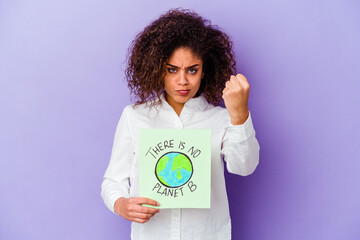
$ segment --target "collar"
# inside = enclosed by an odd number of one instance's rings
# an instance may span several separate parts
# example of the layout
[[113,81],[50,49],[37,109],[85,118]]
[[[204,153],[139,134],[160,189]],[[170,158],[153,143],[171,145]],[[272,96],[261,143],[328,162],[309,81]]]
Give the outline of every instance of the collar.
[[[194,97],[189,100],[184,104],[184,108],[193,108],[198,109],[201,111],[205,110],[206,106],[207,108],[208,103],[204,95],[204,94],[199,95],[201,96],[195,97]],[[167,102],[165,98],[165,93],[162,93],[160,97],[160,98],[167,106],[171,107]]]

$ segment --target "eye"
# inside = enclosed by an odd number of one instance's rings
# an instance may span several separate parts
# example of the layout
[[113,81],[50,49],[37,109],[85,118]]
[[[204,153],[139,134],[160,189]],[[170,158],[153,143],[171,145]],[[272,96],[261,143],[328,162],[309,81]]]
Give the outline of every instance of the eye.
[[189,72],[190,74],[194,74],[198,71],[195,69],[190,69]]
[[176,71],[176,69],[174,68],[168,68],[168,72],[171,73],[175,73]]

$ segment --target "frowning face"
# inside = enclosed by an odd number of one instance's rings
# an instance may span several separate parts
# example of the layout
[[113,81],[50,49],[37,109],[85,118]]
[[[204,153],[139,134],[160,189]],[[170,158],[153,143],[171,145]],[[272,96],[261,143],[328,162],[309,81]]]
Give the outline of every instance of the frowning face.
[[179,115],[185,103],[190,99],[195,96],[200,87],[201,79],[203,74],[202,70],[203,66],[203,62],[201,58],[197,55],[193,53],[192,49],[185,47],[180,47],[174,51],[166,63],[165,70],[166,68],[166,74],[164,78],[164,82],[166,94],[166,99],[169,104],[174,108],[175,112]]

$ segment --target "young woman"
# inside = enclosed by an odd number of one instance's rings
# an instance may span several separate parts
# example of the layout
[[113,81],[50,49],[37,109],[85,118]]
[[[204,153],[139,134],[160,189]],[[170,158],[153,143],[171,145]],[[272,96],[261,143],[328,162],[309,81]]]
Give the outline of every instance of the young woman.
[[[229,172],[245,176],[251,174],[257,167],[259,160],[259,146],[252,123],[250,112],[248,108],[249,84],[247,80],[242,74],[232,75],[235,71],[235,63],[232,51],[232,43],[227,35],[192,11],[175,9],[167,12],[144,29],[135,39],[130,49],[129,61],[126,76],[131,93],[137,97],[137,102],[133,105],[125,107],[116,129],[110,162],[103,179],[101,195],[107,207],[115,213],[132,222],[131,239],[222,239],[231,239],[231,224],[224,175],[224,161]],[[211,209],[158,209],[141,205],[146,204],[158,206],[157,201],[139,196],[138,155],[138,130],[146,128],[201,128],[212,129],[211,172]],[[226,108],[218,106],[223,99]]]

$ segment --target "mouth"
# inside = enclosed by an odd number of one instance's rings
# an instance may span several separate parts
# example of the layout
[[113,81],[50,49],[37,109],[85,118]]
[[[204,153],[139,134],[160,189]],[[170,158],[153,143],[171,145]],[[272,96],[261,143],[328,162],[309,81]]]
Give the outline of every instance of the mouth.
[[189,95],[187,94],[191,91],[189,90],[177,90],[177,91],[180,95],[184,96]]

